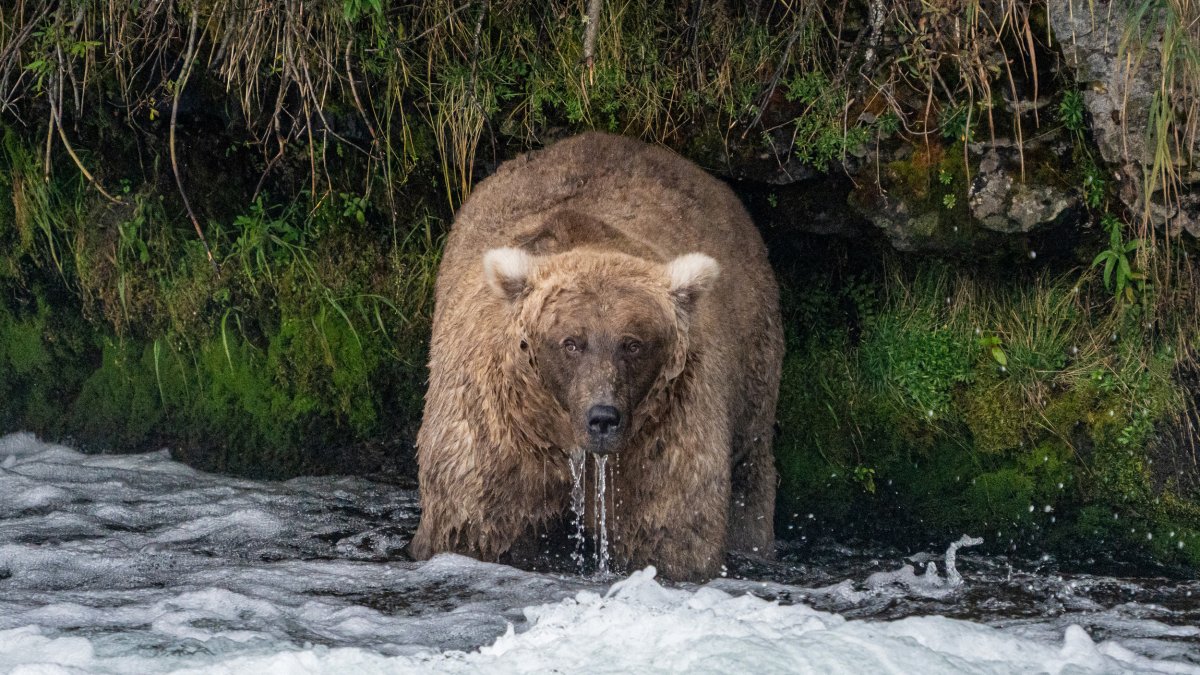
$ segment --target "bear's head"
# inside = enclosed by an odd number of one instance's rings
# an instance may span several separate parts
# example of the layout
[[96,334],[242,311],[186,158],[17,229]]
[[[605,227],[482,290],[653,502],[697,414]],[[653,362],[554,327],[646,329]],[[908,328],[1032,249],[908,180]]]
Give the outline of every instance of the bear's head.
[[561,430],[560,437],[573,439],[579,448],[594,453],[617,453],[629,442],[646,415],[645,403],[655,392],[660,392],[683,372],[688,357],[691,319],[701,297],[711,288],[720,270],[713,258],[694,252],[662,264],[619,253],[577,249],[553,255],[535,256],[514,247],[489,250],[483,257],[484,275],[490,289],[508,305],[513,321],[509,349],[520,350],[514,361],[534,370],[533,385],[543,387],[566,415],[559,415],[570,428]]

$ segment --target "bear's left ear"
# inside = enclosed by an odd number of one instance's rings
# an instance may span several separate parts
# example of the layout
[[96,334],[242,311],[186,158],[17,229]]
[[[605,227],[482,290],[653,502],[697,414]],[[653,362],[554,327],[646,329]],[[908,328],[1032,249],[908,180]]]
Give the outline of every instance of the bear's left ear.
[[676,258],[666,265],[670,293],[677,307],[687,313],[691,311],[700,297],[712,287],[720,273],[720,267],[714,259],[701,253],[690,253]]
[[535,258],[521,249],[506,247],[488,250],[483,257],[483,269],[485,278],[489,286],[497,296],[509,302],[515,301],[526,292],[531,274],[535,266]]

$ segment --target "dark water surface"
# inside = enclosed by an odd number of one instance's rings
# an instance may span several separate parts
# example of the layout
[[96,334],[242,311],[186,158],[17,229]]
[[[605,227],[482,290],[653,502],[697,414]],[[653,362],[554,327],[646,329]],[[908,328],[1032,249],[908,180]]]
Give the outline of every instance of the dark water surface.
[[416,492],[357,478],[304,478],[283,482],[256,482],[201,473],[171,460],[166,452],[137,455],[86,455],[21,434],[0,437],[0,673],[35,665],[56,672],[240,672],[268,667],[294,672],[543,672],[547,670],[653,671],[912,672],[1200,672],[1200,585],[1196,581],[1067,573],[1053,560],[1021,561],[958,550],[956,564],[947,565],[947,547],[907,556],[892,549],[782,543],[775,561],[731,557],[726,576],[703,586],[659,584],[649,571],[600,577],[572,574],[569,555],[534,561],[541,573],[446,555],[418,564],[403,554],[419,516]]

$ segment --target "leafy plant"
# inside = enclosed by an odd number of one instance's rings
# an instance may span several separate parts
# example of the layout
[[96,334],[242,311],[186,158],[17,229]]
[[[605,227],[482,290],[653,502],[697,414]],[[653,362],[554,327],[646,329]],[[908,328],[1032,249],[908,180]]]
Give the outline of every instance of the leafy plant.
[[1083,175],[1082,187],[1085,203],[1089,208],[1097,209],[1102,206],[1107,190],[1107,183],[1103,171],[1089,155],[1084,160],[1081,167]]
[[1103,279],[1105,288],[1113,292],[1116,297],[1126,299],[1131,304],[1134,300],[1134,284],[1144,280],[1144,275],[1133,270],[1130,261],[1130,257],[1142,243],[1140,239],[1125,240],[1123,234],[1124,224],[1112,214],[1105,214],[1102,220],[1102,225],[1109,233],[1109,248],[1098,254],[1091,264],[1092,269],[1103,264]]
[[979,342],[980,347],[984,349],[999,366],[1006,368],[1008,364],[1008,358],[1003,348],[1001,339],[998,336],[992,335],[980,337]]
[[876,469],[861,465],[854,468],[852,474],[855,481],[860,484],[865,491],[871,494],[875,494],[876,490],[875,477]]
[[349,23],[353,24],[362,16],[374,14],[379,15],[383,14],[382,0],[343,0],[342,5],[344,19]]
[[804,104],[806,109],[795,118],[794,153],[802,161],[821,171],[828,170],[830,163],[844,156],[848,151],[863,146],[870,138],[870,131],[866,126],[855,124],[847,127],[843,121],[843,112],[846,101],[846,92],[835,86],[824,73],[815,70],[797,75],[788,82],[784,95],[788,101]]
[[1077,135],[1082,135],[1085,128],[1085,106],[1082,94],[1077,90],[1072,89],[1065,92],[1057,110],[1059,120],[1067,130]]
[[952,141],[971,142],[974,138],[974,129],[978,120],[978,116],[973,114],[972,108],[968,103],[944,106],[939,114],[938,125],[942,135],[946,139]]

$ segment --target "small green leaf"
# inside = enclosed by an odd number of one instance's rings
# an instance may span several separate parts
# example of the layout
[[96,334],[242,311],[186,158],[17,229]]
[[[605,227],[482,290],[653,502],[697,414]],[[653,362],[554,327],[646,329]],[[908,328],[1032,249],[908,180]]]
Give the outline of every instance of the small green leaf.
[[998,346],[993,346],[991,349],[991,356],[998,364],[1004,367],[1007,367],[1007,358],[1005,352]]

